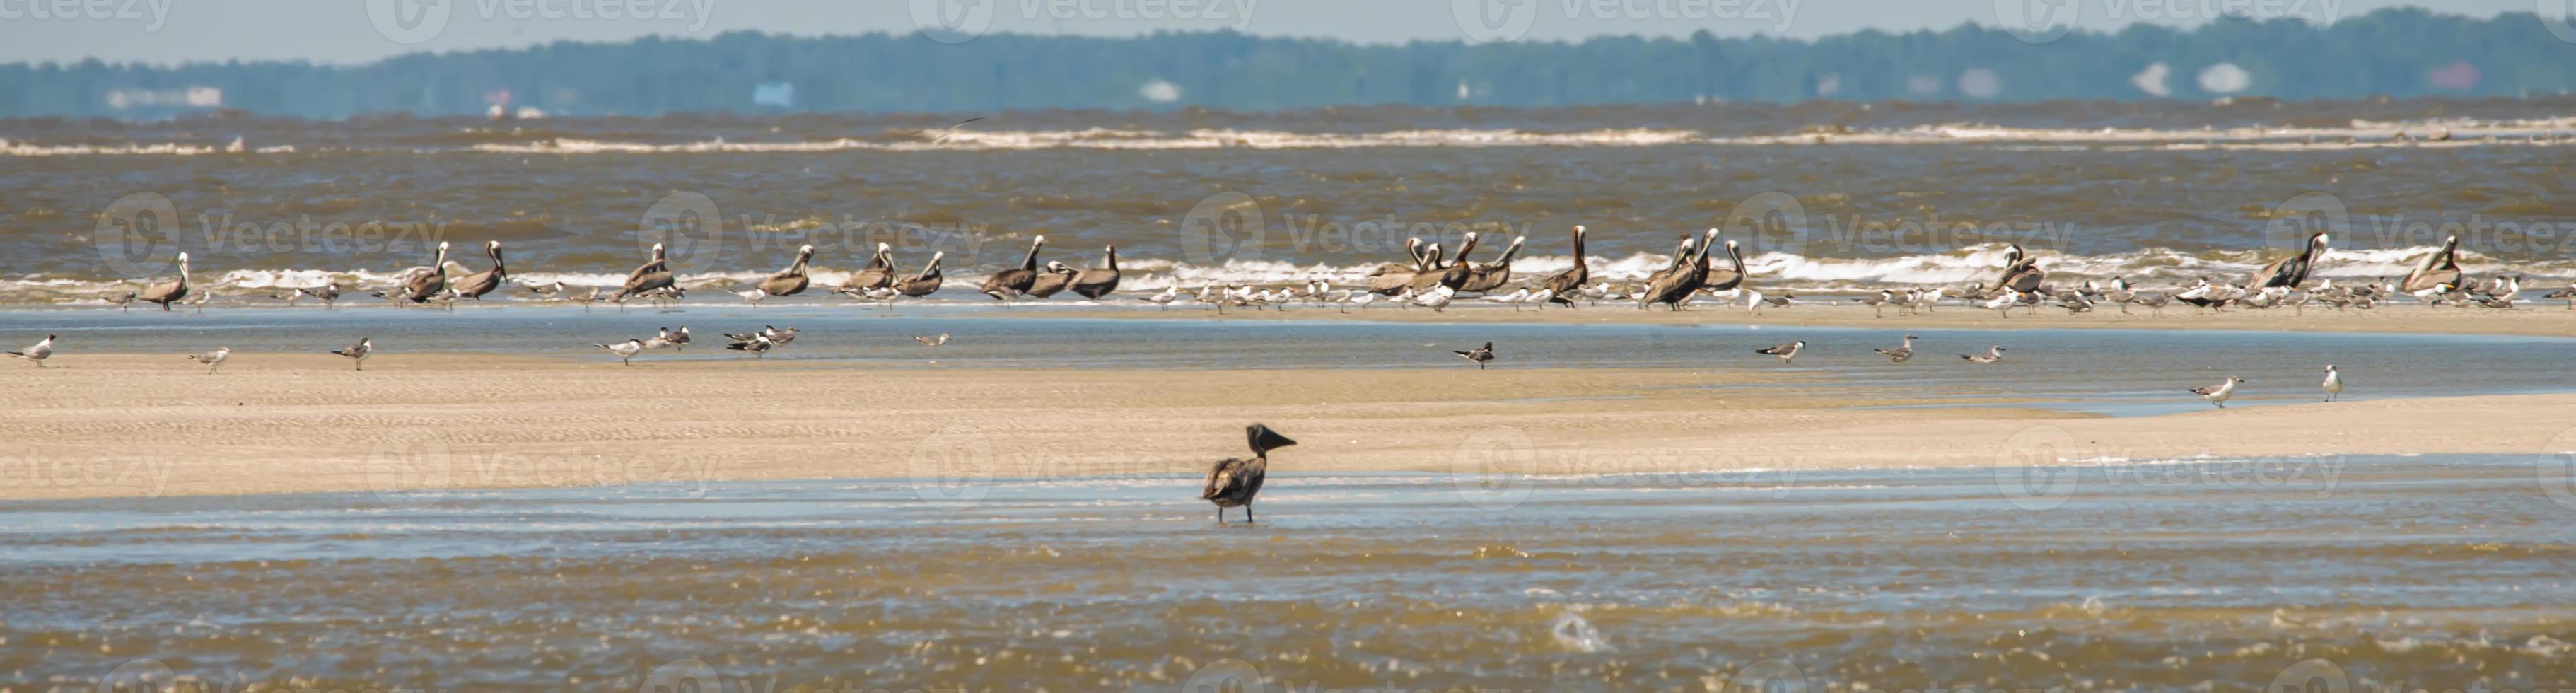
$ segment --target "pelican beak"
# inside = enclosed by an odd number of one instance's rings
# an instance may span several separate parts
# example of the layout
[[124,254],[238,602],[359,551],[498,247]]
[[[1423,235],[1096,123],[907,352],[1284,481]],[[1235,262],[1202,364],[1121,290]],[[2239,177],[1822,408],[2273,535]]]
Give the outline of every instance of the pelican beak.
[[1297,442],[1281,435],[1261,424],[1251,424],[1247,429],[1247,434],[1253,449],[1257,452],[1265,452],[1272,449],[1295,445]]

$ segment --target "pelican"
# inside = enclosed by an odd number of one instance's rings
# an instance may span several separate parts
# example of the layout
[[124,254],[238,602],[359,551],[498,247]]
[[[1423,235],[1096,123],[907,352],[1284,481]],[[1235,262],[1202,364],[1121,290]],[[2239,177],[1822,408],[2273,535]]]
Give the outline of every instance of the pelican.
[[1550,302],[1565,304],[1570,307],[1574,305],[1571,294],[1581,290],[1589,278],[1587,262],[1585,256],[1585,226],[1574,225],[1571,232],[1573,264],[1571,268],[1543,280],[1541,286],[1551,292]]
[[2326,367],[2322,387],[2328,395],[2326,401],[2334,401],[2344,389],[2344,384],[2335,365],[2330,364]]
[[152,285],[141,292],[135,300],[160,304],[166,312],[170,309],[170,304],[186,298],[191,291],[190,274],[190,261],[187,253],[181,252],[177,254],[178,276],[173,280]]
[[1492,342],[1487,342],[1481,347],[1471,350],[1453,350],[1454,353],[1465,359],[1475,363],[1480,370],[1486,369],[1487,364],[1495,359]]
[[1048,298],[1067,289],[1079,272],[1057,261],[1048,261],[1045,267],[1045,271],[1039,274],[1025,295],[1036,298]]
[[923,336],[917,335],[912,337],[915,341],[924,346],[936,347],[946,345],[950,340],[950,335],[944,332],[934,336]]
[[943,280],[939,267],[944,255],[944,250],[935,253],[921,272],[895,282],[894,287],[900,295],[912,297],[925,296],[935,292],[941,288]]
[[1508,282],[1511,276],[1510,263],[1523,246],[1526,237],[1516,237],[1494,262],[1471,265],[1467,276],[1459,290],[1482,293],[1499,288]]
[[809,244],[801,247],[789,266],[775,273],[758,283],[757,288],[771,296],[792,296],[804,291],[811,285],[807,269],[808,264],[816,248]]
[[852,273],[841,283],[837,290],[842,293],[857,294],[868,290],[884,288],[890,285],[894,279],[890,244],[880,242],[871,257],[871,263],[866,267]]
[[1268,465],[1267,454],[1270,450],[1293,445],[1297,443],[1256,422],[1247,427],[1247,438],[1254,456],[1250,458],[1230,458],[1217,462],[1209,473],[1200,498],[1213,502],[1217,508],[1219,524],[1224,523],[1224,509],[1240,506],[1245,508],[1247,524],[1255,522],[1251,504],[1261,489]]
[[503,284],[506,280],[506,272],[501,245],[498,241],[487,241],[487,255],[493,262],[492,268],[484,272],[473,274],[454,282],[452,289],[458,296],[476,300]]
[[1006,300],[1025,294],[1036,280],[1040,266],[1037,259],[1045,240],[1044,235],[1033,237],[1028,251],[1018,267],[1003,270],[992,275],[981,285],[981,291],[997,300]]
[[626,298],[650,292],[674,287],[674,274],[669,270],[664,244],[657,243],[652,246],[647,262],[631,271],[622,288],[611,300],[621,302]]
[[2443,246],[2419,262],[2399,286],[2402,292],[2413,294],[2445,284],[2460,286],[2462,279],[2456,256],[2458,241],[2456,235],[2445,239]]
[[228,359],[232,351],[229,347],[220,347],[216,350],[203,354],[192,354],[186,355],[190,360],[209,366],[209,375],[216,372],[222,362]]
[[407,280],[394,292],[376,294],[381,297],[408,301],[412,303],[424,303],[447,288],[446,271],[445,267],[449,243],[442,241],[435,250],[433,263],[426,270]]
[[2310,236],[2301,252],[2270,263],[2257,270],[2252,276],[2250,285],[2256,288],[2284,287],[2295,288],[2303,284],[2314,270],[2317,263],[2328,249],[2329,237],[2326,232],[2317,232]]
[[1803,341],[1794,341],[1767,348],[1754,350],[1758,354],[1772,355],[1780,358],[1787,364],[1793,365],[1795,356],[1808,344]]
[[1083,269],[1072,278],[1070,289],[1077,294],[1089,299],[1099,299],[1115,291],[1120,282],[1122,275],[1117,263],[1117,249],[1115,245],[1105,246],[1104,267]]
[[53,345],[56,335],[49,334],[45,339],[20,351],[5,352],[6,354],[28,360],[41,369],[43,361],[52,356],[54,349]]
[[642,340],[630,339],[623,342],[612,344],[606,344],[594,343],[593,346],[604,349],[620,357],[623,365],[631,366],[631,358],[638,354],[646,347]]
[[1999,346],[1991,346],[1987,353],[1975,355],[1960,355],[1961,358],[1970,362],[1980,364],[1993,364],[2003,360],[2002,354],[2006,349]]
[[1892,363],[1903,363],[1909,361],[1915,354],[1912,343],[1917,337],[1909,334],[1904,336],[1902,342],[1898,347],[1875,349],[1875,352],[1890,358]]
[[1422,247],[1423,255],[1421,259],[1422,269],[1409,277],[1401,289],[1421,293],[1439,285],[1442,277],[1445,273],[1443,245],[1437,243],[1432,243]]
[[1671,310],[1679,310],[1682,303],[1696,291],[1705,279],[1700,261],[1716,237],[1714,228],[1708,233],[1709,242],[1697,246],[1698,252],[1694,253],[1694,239],[1684,238],[1676,252],[1672,262],[1668,267],[1649,276],[1647,286],[1638,297],[1638,307],[1642,310],[1659,303],[1669,305]]
[[1433,273],[1432,284],[1426,284],[1424,279],[1419,277],[1411,284],[1416,288],[1428,289],[1432,286],[1446,287],[1454,290],[1461,290],[1473,274],[1474,267],[1468,259],[1480,242],[1481,234],[1477,232],[1469,232],[1464,235],[1464,241],[1455,256],[1451,258],[1448,266]]
[[2036,291],[2045,278],[2045,272],[2037,267],[2037,260],[2028,256],[2018,244],[2011,244],[2008,248],[2005,267],[1996,281],[1987,288],[1991,291],[2000,291],[2008,289],[2018,292],[2027,293]]
[[1408,238],[1405,247],[1410,263],[1388,263],[1375,269],[1368,275],[1370,281],[1368,292],[1392,296],[1408,286],[1422,272],[1427,271],[1422,245],[1419,238]]
[[355,365],[355,370],[363,370],[363,362],[372,352],[371,338],[363,336],[360,341],[343,349],[331,350],[327,352],[352,358]]
[[2193,388],[2190,392],[2201,396],[2218,408],[2225,409],[2223,402],[2233,397],[2239,383],[2250,382],[2232,376],[2216,385]]
[[1706,253],[1702,252],[1701,265],[1701,290],[1717,292],[1733,290],[1742,285],[1747,276],[1745,266],[1741,256],[1737,242],[1729,240],[1723,245],[1732,266],[1728,269],[1715,269],[1708,266]]

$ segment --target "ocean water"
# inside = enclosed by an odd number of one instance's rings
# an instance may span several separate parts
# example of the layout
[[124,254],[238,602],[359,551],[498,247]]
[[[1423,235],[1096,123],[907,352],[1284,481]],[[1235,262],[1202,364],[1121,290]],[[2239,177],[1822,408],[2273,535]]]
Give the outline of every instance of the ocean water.
[[1528,477],[1300,474],[1294,447],[1279,452],[1255,522],[1219,526],[1187,477],[669,482],[628,487],[0,503],[0,564],[9,565],[0,667],[22,690],[127,685],[147,676],[236,690],[254,684],[343,689],[888,690],[1197,690],[1232,689],[1741,690],[1768,679],[1796,690],[2247,690],[2316,681],[2340,690],[2535,690],[2576,686],[2576,604],[2567,581],[2576,505],[2564,459],[2519,457],[2318,457],[2121,462],[2068,470],[1882,469]]

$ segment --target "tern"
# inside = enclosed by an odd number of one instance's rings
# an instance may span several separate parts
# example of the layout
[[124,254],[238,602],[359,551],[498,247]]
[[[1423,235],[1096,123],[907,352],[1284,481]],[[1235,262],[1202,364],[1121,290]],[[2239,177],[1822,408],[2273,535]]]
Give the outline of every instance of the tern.
[[1767,348],[1754,350],[1758,354],[1772,355],[1781,358],[1785,363],[1793,365],[1795,356],[1808,344],[1803,341],[1794,341]]
[[605,349],[621,358],[621,362],[627,366],[631,366],[631,358],[647,347],[642,340],[630,339],[623,342],[612,344],[593,343],[593,346]]
[[2218,408],[2225,408],[2223,403],[2233,396],[2239,384],[2249,382],[2232,376],[2216,385],[2193,388],[2190,392],[2201,396]]
[[1915,353],[1912,343],[1917,337],[1909,334],[1904,336],[1902,343],[1898,347],[1874,349],[1875,352],[1890,358],[1892,363],[1903,363],[1909,361]]
[[2344,384],[2335,365],[2326,365],[2322,387],[2327,394],[2326,401],[2335,401],[2344,389]]
[[363,336],[360,341],[343,349],[331,350],[327,352],[352,358],[355,365],[355,370],[363,371],[363,362],[372,352],[371,338]]
[[57,336],[49,334],[45,339],[20,351],[4,352],[9,355],[25,359],[41,368],[42,362],[54,353],[54,342]]
[[228,347],[220,347],[216,350],[205,354],[192,354],[187,356],[192,360],[209,366],[209,375],[215,373],[219,368],[221,363],[228,359],[233,351]]

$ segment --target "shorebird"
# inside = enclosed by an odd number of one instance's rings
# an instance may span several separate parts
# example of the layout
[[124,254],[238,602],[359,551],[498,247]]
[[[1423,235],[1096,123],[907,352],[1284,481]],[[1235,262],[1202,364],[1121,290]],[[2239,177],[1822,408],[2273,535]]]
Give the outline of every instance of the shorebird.
[[1255,522],[1251,504],[1259,492],[1266,476],[1267,452],[1277,448],[1295,445],[1297,443],[1256,422],[1247,427],[1247,439],[1254,456],[1247,458],[1230,458],[1217,462],[1210,471],[1200,497],[1213,503],[1217,508],[1217,520],[1221,525],[1224,521],[1224,509],[1232,507],[1245,507],[1247,524]]
[[1070,289],[1077,294],[1089,299],[1097,300],[1115,291],[1123,275],[1117,265],[1117,249],[1115,245],[1105,246],[1104,267],[1084,269],[1072,277]]
[[191,290],[190,277],[190,261],[187,253],[181,251],[177,256],[178,275],[175,279],[149,286],[136,296],[136,300],[159,304],[168,312],[171,303],[176,302],[188,296]]
[[748,291],[730,292],[742,298],[746,303],[751,305],[756,308],[760,302],[771,295],[771,294],[764,289],[756,287]]
[[2310,236],[2301,252],[2267,264],[2253,274],[2248,285],[2258,289],[2276,287],[2296,288],[2305,282],[2328,248],[2329,238],[2327,232],[2316,232]]
[[1552,293],[1549,301],[1573,307],[1571,294],[1581,290],[1590,277],[1585,256],[1585,226],[1574,225],[1571,232],[1571,241],[1573,264],[1571,268],[1542,280],[1541,286]]
[[2330,364],[2326,367],[2322,387],[2328,395],[2326,401],[2331,402],[2338,398],[2345,387],[2336,367]]
[[863,295],[866,291],[888,287],[894,280],[892,257],[890,244],[880,242],[872,255],[870,264],[864,268],[853,272],[836,288],[835,292],[853,295]]
[[[1681,306],[1699,287],[1704,275],[1700,274],[1700,257],[1705,255],[1706,248],[1694,245],[1695,239],[1686,236],[1680,242],[1671,262],[1667,267],[1648,276],[1646,286],[1638,295],[1638,309],[1643,310],[1657,304],[1667,304],[1670,310],[1680,310]],[[1700,252],[1694,253],[1695,246]]]
[[454,282],[451,289],[458,297],[477,299],[500,286],[506,281],[506,270],[503,258],[501,244],[496,240],[487,242],[487,255],[493,262],[492,268],[484,272],[472,274]]
[[664,245],[656,242],[651,248],[647,262],[631,271],[620,291],[609,300],[620,302],[622,311],[624,299],[650,292],[674,288],[675,275],[670,271]]
[[1508,282],[1511,276],[1510,263],[1524,244],[1525,237],[1516,237],[1494,262],[1475,264],[1469,267],[1467,276],[1457,288],[1461,291],[1483,293],[1499,288]]
[[2008,247],[2005,267],[1996,281],[1987,288],[1994,291],[2010,289],[2016,292],[2027,293],[2037,291],[2046,276],[2045,271],[2038,269],[2036,258],[2030,258],[2018,244],[2013,244]]
[[1073,279],[1078,272],[1058,261],[1048,261],[1044,269],[1031,284],[1025,296],[1033,298],[1048,298],[1063,291],[1071,285]]
[[41,368],[42,362],[54,353],[54,342],[57,336],[49,334],[45,339],[20,351],[4,352],[9,355],[25,359]]
[[1907,362],[1914,356],[1915,352],[1911,344],[1917,337],[1909,334],[1904,336],[1902,343],[1898,347],[1874,349],[1875,352],[1890,358],[1892,363],[1900,363]]
[[1971,355],[1960,355],[1961,358],[1973,363],[1984,364],[1992,364],[2003,360],[2002,354],[2006,349],[1999,346],[1991,346],[1989,351],[1985,354]]
[[1794,341],[1767,348],[1756,349],[1754,353],[1777,356],[1788,364],[1794,364],[1794,357],[1808,344],[1803,341]]
[[327,352],[352,358],[355,365],[355,370],[363,370],[363,362],[372,352],[371,338],[363,336],[360,341],[344,349],[331,350]]
[[1431,308],[1436,312],[1443,312],[1454,296],[1455,290],[1445,286],[1437,286],[1429,292],[1414,298],[1413,303]]
[[1405,244],[1405,250],[1410,261],[1406,263],[1387,263],[1372,270],[1368,276],[1369,281],[1368,292],[1391,296],[1406,288],[1420,273],[1426,270],[1420,238],[1408,238]]
[[1476,364],[1479,370],[1485,370],[1487,364],[1495,359],[1492,342],[1486,342],[1483,346],[1472,350],[1452,350],[1459,356]]
[[1181,297],[1176,282],[1159,293],[1139,299],[1168,308],[1170,304]]
[[1007,301],[1025,294],[1036,280],[1040,266],[1037,258],[1046,238],[1041,235],[1033,238],[1028,251],[1019,266],[997,272],[988,278],[980,287],[981,291],[997,300]]
[[911,338],[924,346],[936,347],[946,345],[950,340],[950,335],[944,332],[935,336],[923,336],[917,335]]
[[2234,394],[2238,385],[2247,381],[2232,376],[2216,385],[2193,388],[2191,392],[2202,397],[2219,408],[2225,408],[2223,402],[2231,398]]
[[642,340],[630,339],[626,341],[614,344],[606,344],[594,343],[593,346],[605,349],[621,358],[621,362],[627,366],[631,366],[631,359],[647,347]]
[[[130,305],[137,300],[137,292],[125,292],[120,294],[110,294],[98,298],[103,302],[113,305],[119,306],[121,310],[130,310]],[[2576,301],[2571,301],[2571,306],[2576,306]]]
[[1855,299],[1855,301],[1873,308],[1874,317],[1883,317],[1883,311],[1886,306],[1896,302],[1892,290],[1881,289],[1876,296],[1865,296]]
[[771,296],[791,296],[805,291],[810,285],[810,279],[807,268],[815,249],[811,244],[801,246],[790,265],[757,283],[757,289]]
[[685,345],[691,342],[691,338],[688,328],[684,325],[676,333],[666,327],[657,328],[657,337],[642,340],[644,348],[658,348],[667,346],[679,351],[685,351]]
[[2567,300],[2567,309],[2576,310],[2576,284],[2572,284],[2568,287],[2556,290],[2543,296],[2543,298],[2562,299]]
[[217,350],[203,354],[192,354],[187,356],[192,360],[208,366],[210,375],[217,371],[221,363],[227,359],[233,351],[228,347],[219,347]]
[[766,334],[753,334],[749,340],[731,342],[725,347],[730,350],[747,351],[754,353],[758,357],[765,359],[765,352],[775,348],[776,344]]
[[429,301],[437,294],[444,292],[447,286],[445,265],[449,244],[443,240],[435,249],[433,264],[404,282],[396,290],[374,294],[379,297],[412,302],[416,304]]
[[2445,284],[2455,286],[2461,285],[2462,276],[2456,258],[2458,240],[2457,236],[2449,236],[2441,247],[2423,259],[2412,269],[2399,286],[2399,291],[2414,294]]
[[943,283],[943,276],[939,267],[944,255],[944,251],[937,251],[921,272],[896,281],[893,286],[901,296],[914,297],[926,296],[939,290]]
[[321,287],[307,287],[295,289],[297,293],[317,299],[325,303],[326,309],[332,308],[336,300],[340,295],[341,290],[335,278]]

